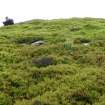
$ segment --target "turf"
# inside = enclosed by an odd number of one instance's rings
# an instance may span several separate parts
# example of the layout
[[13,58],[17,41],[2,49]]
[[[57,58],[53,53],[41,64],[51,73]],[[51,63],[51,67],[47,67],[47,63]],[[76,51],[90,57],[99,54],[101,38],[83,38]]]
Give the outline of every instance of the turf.
[[[44,20],[33,20],[9,26],[1,27],[0,30],[0,105],[105,105],[105,46],[105,19],[89,18],[72,18],[70,19],[66,19]],[[44,43],[38,45],[32,44],[38,41],[43,41]]]

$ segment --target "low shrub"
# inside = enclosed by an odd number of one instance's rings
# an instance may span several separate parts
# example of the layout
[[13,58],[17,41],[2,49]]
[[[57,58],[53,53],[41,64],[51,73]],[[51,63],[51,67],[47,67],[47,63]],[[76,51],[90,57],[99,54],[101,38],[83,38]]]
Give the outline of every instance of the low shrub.
[[86,104],[92,105],[93,102],[91,101],[93,101],[91,97],[83,90],[78,90],[72,93],[72,94],[67,97],[67,98],[70,104],[71,103],[73,105],[78,105],[76,104],[81,103],[81,105],[88,105]]
[[70,31],[79,31],[81,28],[77,26],[74,26],[70,28]]
[[84,28],[90,30],[97,29],[101,28],[99,26],[92,24],[88,24],[84,25]]
[[1,93],[0,94],[0,105],[13,105],[12,98],[9,96],[5,94]]
[[87,64],[99,66],[99,67],[105,64],[105,55],[100,53],[98,54],[92,53],[94,54],[88,54],[82,55],[77,58],[77,62],[83,64]]
[[93,46],[98,47],[104,47],[105,45],[105,40],[96,40],[90,44]]

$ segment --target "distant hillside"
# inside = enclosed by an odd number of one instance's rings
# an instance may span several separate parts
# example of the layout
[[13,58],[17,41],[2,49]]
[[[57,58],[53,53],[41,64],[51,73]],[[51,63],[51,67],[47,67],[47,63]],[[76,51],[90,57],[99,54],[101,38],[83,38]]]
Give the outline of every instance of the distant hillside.
[[72,18],[70,19],[44,20],[34,20],[9,26],[1,27],[0,30],[0,105],[105,105],[105,19],[87,18]]

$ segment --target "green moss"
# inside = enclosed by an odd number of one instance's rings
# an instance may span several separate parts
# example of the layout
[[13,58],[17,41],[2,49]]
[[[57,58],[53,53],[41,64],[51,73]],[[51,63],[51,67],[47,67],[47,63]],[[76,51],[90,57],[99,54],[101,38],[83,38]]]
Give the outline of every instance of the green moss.
[[[16,24],[11,26],[1,27],[0,30],[0,105],[34,105],[38,104],[45,105],[82,105],[87,104],[92,105],[105,105],[104,97],[105,98],[104,92],[105,93],[105,19],[87,18],[72,18],[70,19],[66,19],[44,20],[38,20],[40,19],[25,22]],[[46,42],[40,46],[31,45],[32,43],[39,40]]]

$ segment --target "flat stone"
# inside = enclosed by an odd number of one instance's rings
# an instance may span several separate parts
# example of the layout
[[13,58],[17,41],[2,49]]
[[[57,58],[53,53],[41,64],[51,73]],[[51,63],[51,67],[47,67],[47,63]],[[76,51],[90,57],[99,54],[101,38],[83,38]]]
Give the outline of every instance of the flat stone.
[[84,46],[89,46],[91,44],[89,43],[83,43]]
[[30,44],[32,45],[41,45],[45,43],[46,42],[40,40],[32,43]]

